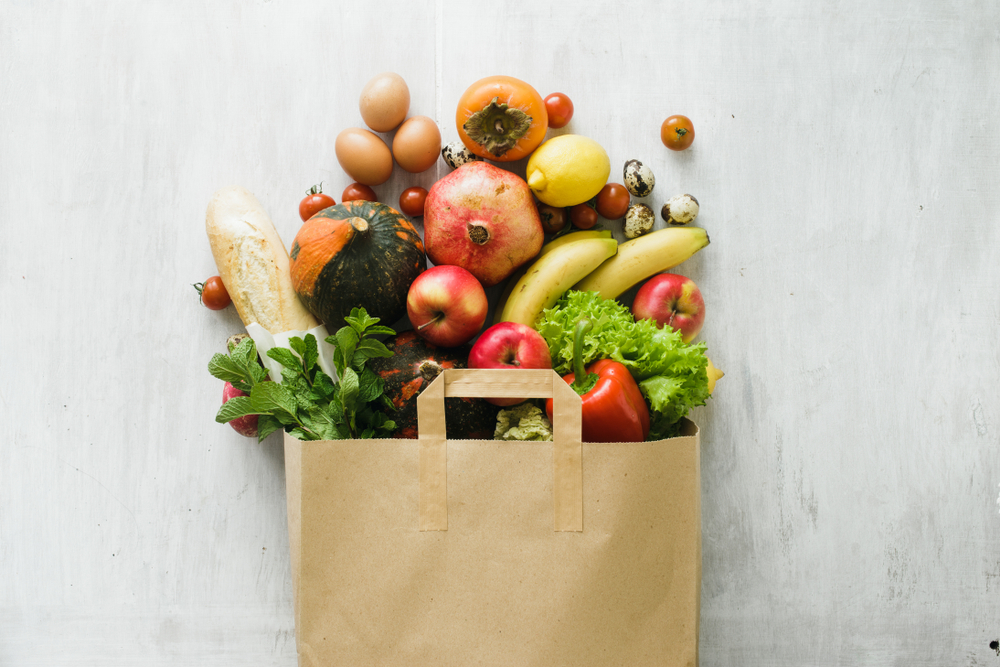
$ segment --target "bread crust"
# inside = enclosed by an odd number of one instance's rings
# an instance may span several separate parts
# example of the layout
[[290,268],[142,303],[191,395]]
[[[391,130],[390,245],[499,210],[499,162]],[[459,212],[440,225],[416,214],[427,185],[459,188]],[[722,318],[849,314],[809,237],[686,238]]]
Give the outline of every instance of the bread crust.
[[318,325],[317,321],[301,302],[292,287],[289,266],[288,252],[269,217],[253,194],[238,185],[217,190],[210,200],[206,215],[206,228],[213,256],[221,278],[244,324],[257,323],[273,335],[294,330],[306,331]]

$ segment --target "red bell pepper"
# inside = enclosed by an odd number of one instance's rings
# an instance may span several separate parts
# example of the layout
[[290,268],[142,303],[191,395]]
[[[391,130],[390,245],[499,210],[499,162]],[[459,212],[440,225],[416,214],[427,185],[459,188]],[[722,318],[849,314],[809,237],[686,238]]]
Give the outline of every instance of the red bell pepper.
[[[574,333],[574,372],[562,378],[582,396],[582,437],[585,442],[642,442],[648,438],[650,425],[648,408],[638,386],[628,370],[621,364],[610,359],[597,360],[584,370],[582,359],[582,342],[584,334],[592,327],[588,320],[580,320]],[[546,411],[551,421],[553,417],[553,402],[550,398],[546,403]]]

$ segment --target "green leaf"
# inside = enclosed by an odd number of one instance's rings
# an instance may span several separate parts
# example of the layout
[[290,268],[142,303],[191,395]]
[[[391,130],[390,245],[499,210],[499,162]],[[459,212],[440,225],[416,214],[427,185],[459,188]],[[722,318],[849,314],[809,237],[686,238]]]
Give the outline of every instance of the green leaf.
[[273,432],[283,429],[283,425],[277,418],[272,415],[267,415],[265,414],[258,417],[258,442],[262,441]]
[[250,396],[255,412],[273,414],[287,424],[286,417],[292,421],[297,421],[296,412],[296,397],[284,385],[272,382],[265,382],[254,386]]
[[365,403],[369,403],[374,401],[384,392],[384,382],[380,376],[370,369],[364,369],[359,375],[359,400]]
[[321,370],[317,370],[316,375],[314,379],[313,388],[317,395],[321,397],[324,401],[328,401],[334,394],[337,387],[333,380],[325,373]]
[[346,368],[341,379],[341,402],[344,408],[345,414],[356,411],[360,390],[360,385],[359,378],[356,372],[350,368]]
[[245,368],[257,362],[257,351],[253,339],[248,337],[240,342],[232,351],[230,355],[235,362],[240,366]]
[[379,322],[381,318],[374,318],[370,317],[364,308],[353,308],[350,315],[345,317],[345,321],[357,332],[359,336],[364,333],[365,330]]
[[358,333],[353,329],[349,327],[343,327],[337,331],[335,335],[338,349],[342,352],[343,358],[343,362],[345,367],[352,365],[356,347],[360,339]]
[[378,335],[395,335],[396,332],[390,327],[384,326],[377,326],[373,325],[366,328],[365,334],[369,336]]
[[352,367],[357,370],[361,369],[369,358],[380,357],[392,357],[393,353],[381,342],[375,339],[370,339],[366,338],[358,343],[354,356]]
[[235,361],[225,354],[216,353],[209,362],[208,369],[211,375],[216,378],[230,383],[243,382],[247,382],[244,372]]
[[336,394],[324,408],[326,412],[330,415],[331,420],[335,423],[341,426],[346,423],[346,417],[344,413],[343,405],[340,398],[339,386]]
[[267,356],[281,364],[286,369],[294,371],[296,376],[302,373],[302,361],[290,350],[286,348],[275,347],[267,350]]
[[316,366],[319,358],[318,345],[316,338],[313,334],[307,334],[305,340],[305,350],[301,354],[306,371],[311,373]]
[[302,338],[293,336],[289,340],[289,347],[294,351],[301,357],[305,354],[305,342]]
[[300,427],[295,427],[288,432],[294,437],[300,440],[306,441],[310,441],[317,440],[317,437],[311,432],[307,431]]
[[[253,384],[265,381],[269,378],[269,371],[258,363],[251,366],[251,370],[253,375]],[[242,390],[249,392],[249,388]]]
[[215,421],[219,423],[227,423],[235,419],[249,415],[258,413],[253,407],[250,397],[246,396],[236,396],[225,402],[220,408],[216,416]]

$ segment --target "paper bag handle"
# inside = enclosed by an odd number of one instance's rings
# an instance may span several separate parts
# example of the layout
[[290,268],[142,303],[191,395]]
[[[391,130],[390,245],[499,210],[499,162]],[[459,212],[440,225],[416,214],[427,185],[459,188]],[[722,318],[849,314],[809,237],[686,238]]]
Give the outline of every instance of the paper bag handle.
[[582,421],[580,396],[555,372],[549,369],[445,369],[417,396],[417,409],[419,441],[419,525],[421,531],[445,531],[448,526],[447,491],[447,447],[444,410],[444,397],[553,398],[554,531],[583,531],[582,468]]

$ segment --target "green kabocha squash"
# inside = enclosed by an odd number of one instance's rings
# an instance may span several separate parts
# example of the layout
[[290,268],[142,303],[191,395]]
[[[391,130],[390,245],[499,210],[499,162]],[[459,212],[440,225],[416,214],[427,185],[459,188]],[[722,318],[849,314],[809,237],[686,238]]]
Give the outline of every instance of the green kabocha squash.
[[[384,380],[384,395],[392,401],[396,410],[387,410],[386,415],[398,425],[394,438],[416,438],[418,434],[416,403],[418,395],[446,368],[467,368],[466,362],[470,346],[455,348],[440,348],[428,343],[410,329],[384,340],[386,347],[395,354],[391,357],[372,357],[366,365]],[[450,439],[493,439],[500,408],[492,405],[482,398],[448,397],[445,401],[446,437]]]
[[406,298],[411,283],[427,267],[423,242],[411,222],[396,210],[382,203],[358,200],[329,207],[316,214],[303,224],[293,242],[290,253],[290,269],[293,288],[310,312],[333,330],[339,329],[353,308],[362,307],[373,317],[379,317],[383,324],[390,325],[406,315]]

